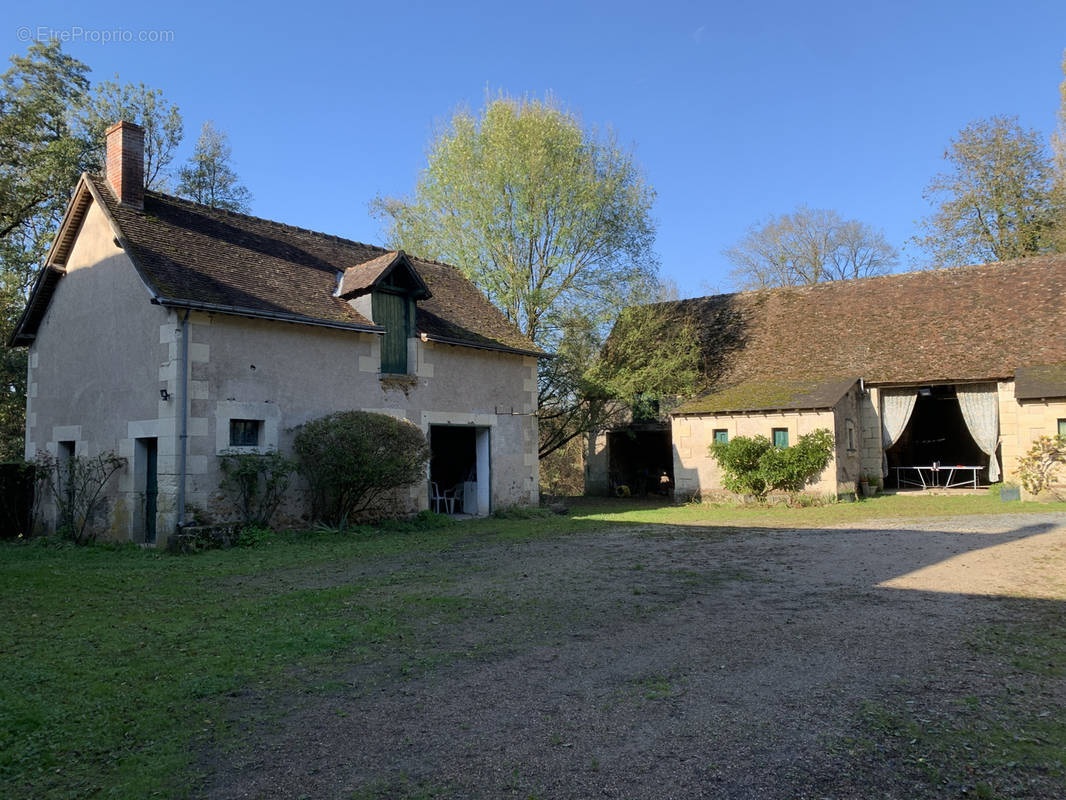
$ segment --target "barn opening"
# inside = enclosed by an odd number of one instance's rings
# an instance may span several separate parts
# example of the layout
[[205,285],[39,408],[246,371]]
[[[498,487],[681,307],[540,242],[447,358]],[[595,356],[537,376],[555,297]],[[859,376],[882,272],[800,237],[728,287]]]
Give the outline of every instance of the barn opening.
[[[889,472],[889,485],[899,488],[921,488],[923,481],[932,485],[944,485],[949,478],[946,470],[952,467],[979,467],[976,477],[978,484],[988,485],[989,481],[989,457],[976,442],[965,420],[954,385],[935,385],[918,389],[910,419],[896,442],[885,451]],[[959,484],[973,473],[959,471],[950,478],[953,484]],[[919,468],[931,468],[920,474],[912,469],[902,471],[896,468]],[[933,465],[939,465],[940,470],[932,471]]]
[[632,496],[643,496],[651,494],[669,494],[673,487],[673,455],[670,426],[660,424],[637,424],[608,433],[608,465],[612,493],[623,494],[623,485]]
[[430,425],[430,509],[442,513],[485,516],[490,512],[489,428],[459,425]]

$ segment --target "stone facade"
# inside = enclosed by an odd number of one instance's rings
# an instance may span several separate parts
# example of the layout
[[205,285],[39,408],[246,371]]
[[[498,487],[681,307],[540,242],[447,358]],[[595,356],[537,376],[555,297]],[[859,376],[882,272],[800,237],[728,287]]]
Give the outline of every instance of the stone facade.
[[[169,318],[165,310],[148,302],[148,293],[122,249],[115,244],[113,232],[97,206],[90,207],[66,264],[66,275],[59,283],[29,351],[25,458],[34,459],[40,450],[56,456],[61,443],[73,442],[77,456],[94,456],[111,450],[129,459],[128,467],[111,482],[107,499],[110,538],[122,540],[133,538],[133,530],[143,530],[143,485],[137,486],[136,439],[149,437],[158,439],[159,499],[157,529],[172,527],[176,518],[172,491],[176,483],[176,432],[173,405],[160,400],[161,376],[173,368],[174,348],[159,334]],[[46,503],[43,512],[47,519],[52,511]]]
[[[433,425],[473,426],[487,447],[488,478],[479,511],[538,502],[537,361],[532,355],[408,338],[408,375],[381,375],[381,334],[157,306],[98,203],[88,208],[29,349],[26,458],[72,446],[79,457],[114,451],[127,459],[127,465],[109,484],[105,501],[108,539],[142,541],[145,529],[146,447],[155,447],[158,493],[155,527],[158,545],[175,530],[180,477],[182,325],[189,325],[186,505],[211,521],[223,521],[235,511],[219,496],[219,452],[229,448],[231,418],[261,422],[260,446],[290,451],[294,426],[332,412],[359,408],[405,418],[428,434]],[[429,507],[428,478],[405,493],[399,510],[412,512]],[[306,521],[297,486],[278,522]],[[45,505],[43,517],[50,522],[55,512]]]
[[799,437],[823,428],[834,431],[838,446],[828,466],[805,490],[811,494],[836,494],[853,491],[859,476],[859,455],[857,449],[844,447],[847,425],[855,423],[851,401],[845,397],[838,408],[831,410],[754,413],[742,414],[688,415],[675,417],[672,422],[674,450],[674,470],[675,492],[680,497],[702,496],[723,490],[721,469],[708,451],[716,430],[726,430],[730,439],[740,436],[750,437],[761,435],[771,438],[773,429],[787,429],[790,443],[794,443]]
[[[368,334],[217,315],[193,314],[190,320],[190,416],[187,501],[214,518],[224,515],[226,503],[219,493],[219,454],[229,449],[229,425],[231,418],[262,421],[262,447],[290,451],[296,426],[336,411],[358,409],[386,414],[412,422],[428,435],[433,424],[467,426],[490,431],[491,508],[536,503],[538,499],[536,405],[536,358],[409,339],[411,373],[405,377],[379,374],[380,336]],[[416,511],[429,507],[428,487],[424,483],[411,487],[405,510]],[[283,507],[283,521],[299,524],[304,509],[298,502]]]
[[[1014,384],[1011,380],[999,383],[1001,450],[1005,480],[1016,481],[1018,459],[1026,454],[1035,440],[1042,436],[1056,435],[1066,421],[1066,398],[1049,400],[1016,400],[1014,393]],[[1059,479],[1062,484],[1066,484],[1066,476],[1060,475]]]
[[[790,441],[817,428],[829,428],[835,431],[837,447],[834,459],[818,479],[807,488],[810,493],[845,494],[855,491],[857,482],[862,475],[881,475],[883,453],[880,411],[881,389],[868,386],[864,393],[856,386],[833,410],[675,416],[672,421],[676,493],[682,496],[694,496],[722,490],[721,471],[708,452],[715,430],[725,429],[730,437],[762,435],[769,437],[773,428],[787,428]],[[1017,461],[1040,436],[1057,434],[1061,420],[1066,420],[1066,400],[1015,400],[1013,381],[998,381],[1000,428],[1000,461],[1005,481],[1017,481]]]

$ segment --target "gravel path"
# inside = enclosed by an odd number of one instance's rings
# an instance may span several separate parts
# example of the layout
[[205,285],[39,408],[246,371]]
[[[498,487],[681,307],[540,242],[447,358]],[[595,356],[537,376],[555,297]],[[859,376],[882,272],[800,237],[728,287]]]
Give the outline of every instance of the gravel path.
[[[516,545],[465,541],[439,555],[401,566],[451,578],[396,588],[470,601],[466,611],[424,623],[402,646],[385,648],[373,663],[338,668],[332,690],[238,700],[231,717],[246,729],[238,752],[207,756],[210,797],[695,798],[914,797],[929,789],[919,776],[886,758],[850,753],[841,744],[862,736],[863,704],[892,698],[916,707],[989,690],[1003,668],[966,643],[976,629],[1014,618],[1037,603],[1066,599],[1066,513],[894,522],[826,530],[700,529],[637,525]],[[330,585],[359,581],[360,565],[329,574]]]

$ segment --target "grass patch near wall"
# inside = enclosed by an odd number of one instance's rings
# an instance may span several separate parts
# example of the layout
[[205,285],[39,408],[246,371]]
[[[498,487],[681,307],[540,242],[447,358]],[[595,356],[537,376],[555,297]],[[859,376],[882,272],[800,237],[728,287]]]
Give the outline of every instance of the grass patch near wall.
[[842,502],[802,508],[783,506],[691,503],[673,506],[662,499],[573,498],[570,502],[570,513],[575,519],[621,523],[644,523],[686,526],[734,526],[784,528],[811,528],[869,521],[958,516],[981,514],[1041,513],[1066,511],[1066,503],[1004,502],[990,493],[967,495],[936,495],[916,492],[880,495],[857,502]]

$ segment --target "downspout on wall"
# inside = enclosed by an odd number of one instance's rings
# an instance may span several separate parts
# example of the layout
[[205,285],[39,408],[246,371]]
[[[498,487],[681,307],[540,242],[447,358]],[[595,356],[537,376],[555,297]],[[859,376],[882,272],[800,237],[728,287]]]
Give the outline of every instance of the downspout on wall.
[[189,322],[190,310],[186,309],[181,322],[180,389],[180,401],[181,407],[179,461],[177,496],[177,529],[179,533],[185,524],[185,505],[187,465],[188,416],[188,374],[189,352]]

